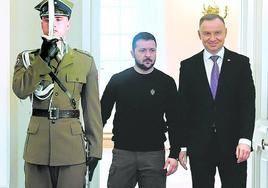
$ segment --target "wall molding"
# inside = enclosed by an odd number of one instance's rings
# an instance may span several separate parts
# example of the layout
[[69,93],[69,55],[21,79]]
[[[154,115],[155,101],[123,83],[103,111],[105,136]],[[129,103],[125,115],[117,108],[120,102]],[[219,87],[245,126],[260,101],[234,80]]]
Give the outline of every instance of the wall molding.
[[1,22],[2,27],[1,31],[0,40],[4,45],[0,45],[1,57],[0,55],[1,69],[2,69],[0,83],[2,91],[0,97],[0,103],[2,107],[0,109],[1,118],[0,119],[0,130],[1,134],[0,141],[1,145],[0,166],[0,188],[9,188],[10,160],[10,141],[9,143],[10,137],[10,103],[9,105],[10,97],[10,39],[10,1],[3,1],[0,10],[0,17],[3,18]]

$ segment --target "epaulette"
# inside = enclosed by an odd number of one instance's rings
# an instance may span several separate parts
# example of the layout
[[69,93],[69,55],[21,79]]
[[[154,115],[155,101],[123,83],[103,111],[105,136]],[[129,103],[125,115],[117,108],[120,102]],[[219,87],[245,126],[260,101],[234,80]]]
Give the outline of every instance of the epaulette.
[[88,52],[84,50],[79,50],[81,49],[74,48],[74,50],[78,52],[86,55],[90,57],[91,59],[92,57],[92,55]]
[[[31,64],[29,56],[29,54],[35,53],[39,52],[39,49],[36,49],[32,50],[26,50],[21,53],[21,55],[22,61],[26,69],[27,68],[31,65]],[[21,60],[19,59],[17,59],[17,62]]]

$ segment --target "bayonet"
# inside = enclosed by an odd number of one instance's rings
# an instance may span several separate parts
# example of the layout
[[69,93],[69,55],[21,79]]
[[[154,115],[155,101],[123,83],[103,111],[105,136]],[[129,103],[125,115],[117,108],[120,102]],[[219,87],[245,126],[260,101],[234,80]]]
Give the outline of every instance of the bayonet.
[[54,0],[48,0],[48,6],[49,16],[48,14],[49,18],[49,32],[48,36],[49,34],[49,39],[52,39],[54,35],[54,23],[55,9]]

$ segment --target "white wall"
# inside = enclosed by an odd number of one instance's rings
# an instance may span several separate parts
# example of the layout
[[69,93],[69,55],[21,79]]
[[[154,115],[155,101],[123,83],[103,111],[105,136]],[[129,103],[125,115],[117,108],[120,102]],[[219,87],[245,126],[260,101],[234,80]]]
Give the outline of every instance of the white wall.
[[1,89],[0,96],[0,105],[1,103],[0,112],[0,134],[1,132],[0,141],[1,145],[0,152],[0,188],[9,188],[9,155],[10,157],[9,148],[9,132],[10,122],[9,115],[10,107],[9,103],[10,89],[10,78],[9,69],[10,55],[9,57],[10,47],[9,41],[10,35],[10,5],[8,1],[3,1],[0,7],[1,29],[0,40],[2,44],[0,47],[1,56],[0,54],[1,77],[0,82]]
[[253,150],[251,159],[248,167],[252,169],[252,177],[248,177],[252,179],[252,188],[267,188],[268,185],[266,180],[267,174],[267,162],[268,158],[267,153],[267,149],[261,147],[261,140],[264,139],[268,140],[267,128],[268,122],[268,114],[267,110],[268,106],[268,97],[267,93],[268,89],[268,56],[267,52],[268,44],[268,36],[267,38],[268,26],[267,22],[268,14],[268,2],[265,0],[242,0],[242,19],[241,36],[240,45],[242,52],[250,57],[251,61],[251,67],[252,67],[256,90],[256,121],[253,142]]
[[261,54],[262,52],[261,58],[263,74],[262,88],[261,100],[262,105],[260,115],[261,118],[268,120],[268,55],[267,51],[268,47],[268,21],[267,23],[268,17],[268,2],[267,0],[263,0],[262,3],[262,16],[261,14],[262,19],[261,26],[262,30],[261,49]]
[[267,55],[268,39],[267,35],[268,29],[267,19],[268,17],[268,2],[265,0],[257,0],[259,1],[251,0],[243,0],[242,3],[243,12],[242,10],[242,21],[240,47],[243,53],[250,57],[253,71],[256,89],[256,119],[267,119],[268,115],[268,110],[267,112],[268,104],[268,98],[267,94],[268,88],[268,53]]

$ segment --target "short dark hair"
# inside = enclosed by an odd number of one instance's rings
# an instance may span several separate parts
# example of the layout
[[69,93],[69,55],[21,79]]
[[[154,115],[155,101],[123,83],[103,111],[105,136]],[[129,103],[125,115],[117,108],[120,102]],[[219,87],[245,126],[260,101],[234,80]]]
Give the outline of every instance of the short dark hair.
[[206,14],[208,15],[204,15],[204,16],[200,18],[199,24],[199,28],[203,22],[207,20],[210,20],[219,19],[223,22],[224,26],[225,24],[223,17],[219,16],[221,15],[215,14]]
[[150,33],[146,32],[141,32],[137,34],[136,34],[133,39],[132,44],[132,50],[134,51],[136,47],[136,43],[137,41],[142,39],[143,40],[153,40],[155,43],[157,47],[157,45],[156,40],[154,36]]

